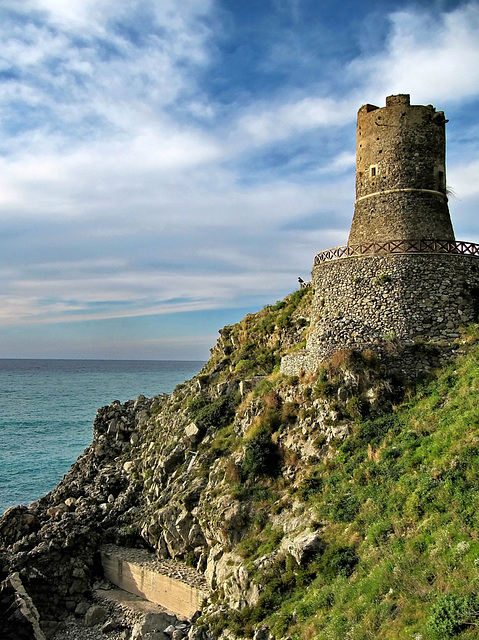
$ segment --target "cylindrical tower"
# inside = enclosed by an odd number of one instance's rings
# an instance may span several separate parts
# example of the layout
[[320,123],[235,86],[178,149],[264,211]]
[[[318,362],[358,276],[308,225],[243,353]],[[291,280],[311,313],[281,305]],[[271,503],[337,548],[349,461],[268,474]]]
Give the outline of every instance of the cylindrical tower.
[[445,172],[445,126],[446,120],[442,111],[436,111],[432,105],[410,105],[410,95],[395,95],[386,98],[386,107],[380,108],[366,103],[358,112],[357,131],[356,194],[355,211],[348,241],[348,245],[395,240],[455,240],[448,208]]

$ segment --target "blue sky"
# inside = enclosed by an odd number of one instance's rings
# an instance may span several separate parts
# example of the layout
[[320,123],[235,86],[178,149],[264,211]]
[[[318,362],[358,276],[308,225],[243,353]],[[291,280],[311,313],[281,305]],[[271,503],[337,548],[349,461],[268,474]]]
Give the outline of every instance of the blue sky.
[[295,290],[298,275],[308,279],[315,252],[346,242],[353,211],[354,187],[355,122],[358,107],[367,102],[383,106],[387,94],[410,93],[413,104],[433,104],[448,116],[448,182],[455,195],[449,202],[457,238],[479,242],[479,2],[354,0],[221,0],[1,0],[0,19],[0,357],[38,357],[206,359],[220,328]]

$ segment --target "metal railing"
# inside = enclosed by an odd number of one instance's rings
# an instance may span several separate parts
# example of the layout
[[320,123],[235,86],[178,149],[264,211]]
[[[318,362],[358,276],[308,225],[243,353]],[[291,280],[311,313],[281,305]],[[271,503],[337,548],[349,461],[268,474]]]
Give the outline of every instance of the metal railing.
[[355,244],[342,246],[329,249],[321,252],[316,255],[314,261],[315,265],[325,262],[349,257],[368,256],[378,256],[396,254],[450,254],[472,256],[479,257],[479,244],[461,241],[439,240],[430,240],[423,239],[419,240],[392,240],[384,242],[375,242],[364,244]]

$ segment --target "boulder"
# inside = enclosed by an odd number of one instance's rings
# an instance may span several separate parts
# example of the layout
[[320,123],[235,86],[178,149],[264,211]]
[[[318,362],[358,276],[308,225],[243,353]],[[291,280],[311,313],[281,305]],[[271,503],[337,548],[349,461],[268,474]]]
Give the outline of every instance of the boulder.
[[118,622],[114,620],[110,619],[102,626],[101,630],[103,634],[104,633],[108,633],[117,629],[118,629]]
[[192,444],[196,444],[199,440],[200,432],[200,430],[195,423],[191,422],[186,428],[184,432],[185,436],[189,439]]
[[6,510],[0,518],[0,546],[8,546],[39,528],[39,523],[36,516],[25,506],[14,506]]
[[320,534],[316,532],[304,531],[293,538],[289,537],[284,538],[280,547],[280,551],[290,554],[296,561],[300,565],[304,564],[313,554],[324,549],[325,545],[322,540]]
[[83,617],[91,606],[87,601],[80,601],[76,607],[74,612],[76,616]]
[[45,636],[40,627],[38,612],[30,597],[23,586],[19,573],[16,572],[9,575],[0,585],[0,616],[2,640],[45,640]]
[[50,517],[55,518],[60,516],[64,513],[70,512],[68,506],[64,503],[60,503],[59,505],[53,506],[48,509],[47,510],[46,514]]
[[167,612],[161,612],[159,613],[149,613],[142,617],[140,621],[135,624],[132,631],[131,640],[170,640],[170,636],[165,631],[171,627],[174,629],[174,624],[176,621],[176,617],[166,613]]
[[85,614],[84,623],[86,627],[94,626],[102,623],[106,620],[108,616],[108,612],[105,608],[98,605],[92,605]]
[[270,633],[269,627],[265,625],[262,625],[262,626],[256,629],[254,633],[253,640],[271,640],[272,637]]
[[208,636],[207,631],[207,630],[204,626],[198,625],[200,626],[193,625],[190,629],[188,633],[188,640],[206,640]]

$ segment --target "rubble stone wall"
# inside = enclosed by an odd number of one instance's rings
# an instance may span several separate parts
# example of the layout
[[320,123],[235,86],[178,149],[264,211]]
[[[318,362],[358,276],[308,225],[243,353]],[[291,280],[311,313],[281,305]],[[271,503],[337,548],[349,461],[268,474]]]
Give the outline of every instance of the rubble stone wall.
[[406,344],[419,340],[449,343],[460,336],[460,327],[477,320],[479,308],[479,260],[473,257],[448,254],[400,255],[354,257],[322,263],[313,267],[313,285],[315,289],[311,330],[305,350],[283,358],[281,369],[286,374],[297,374],[300,370],[314,371],[322,361],[341,348],[382,348],[385,342],[395,340]]
[[381,108],[366,104],[358,111],[357,132],[356,196],[355,211],[348,244],[358,244],[382,240],[429,239],[454,240],[454,234],[447,204],[445,165],[445,119],[443,111],[436,111],[432,105],[410,105],[409,95],[388,96],[385,107]]

